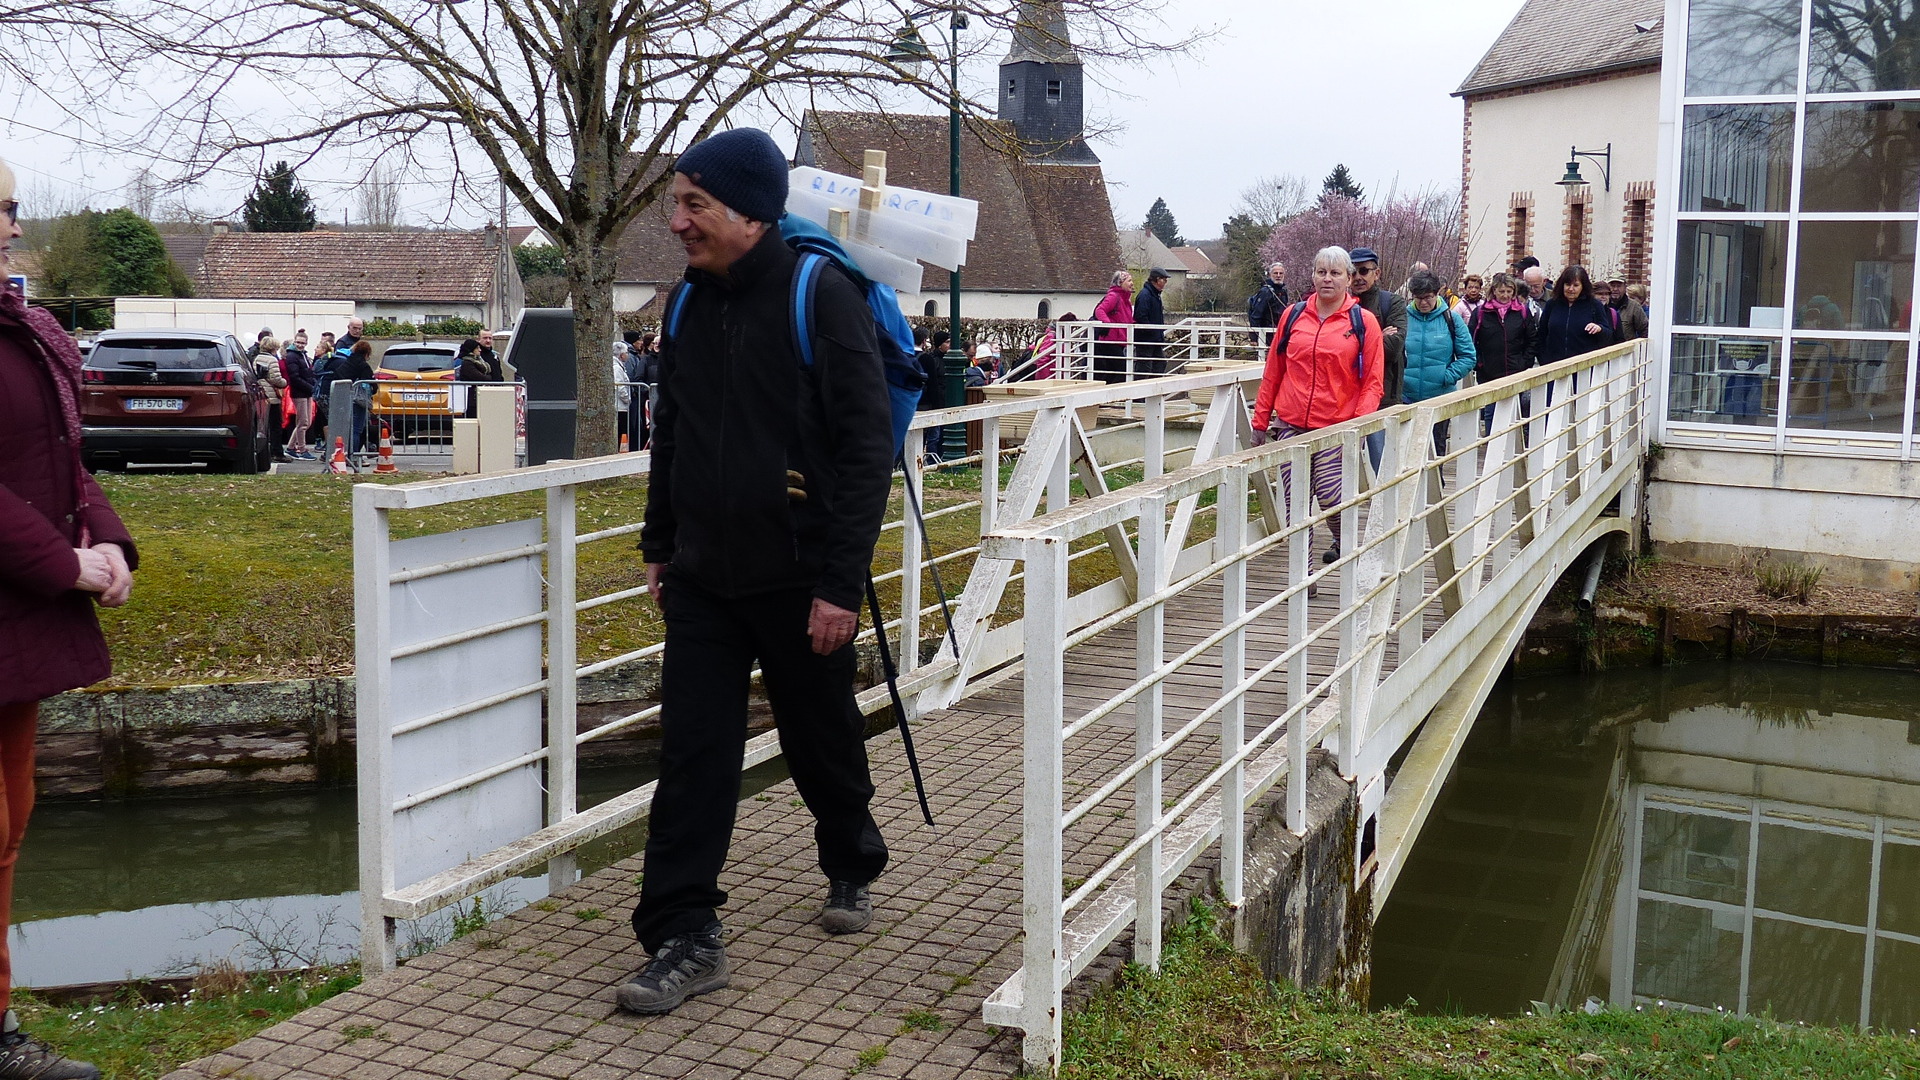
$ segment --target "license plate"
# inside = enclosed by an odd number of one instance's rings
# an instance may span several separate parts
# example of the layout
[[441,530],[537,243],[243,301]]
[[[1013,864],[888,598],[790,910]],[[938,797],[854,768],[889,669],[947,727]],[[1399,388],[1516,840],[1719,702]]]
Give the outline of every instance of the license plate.
[[443,399],[443,394],[436,392],[414,392],[402,391],[395,394],[398,400],[405,403],[440,403]]
[[185,399],[171,398],[134,398],[125,400],[126,408],[130,411],[154,411],[173,412],[184,411],[186,404]]

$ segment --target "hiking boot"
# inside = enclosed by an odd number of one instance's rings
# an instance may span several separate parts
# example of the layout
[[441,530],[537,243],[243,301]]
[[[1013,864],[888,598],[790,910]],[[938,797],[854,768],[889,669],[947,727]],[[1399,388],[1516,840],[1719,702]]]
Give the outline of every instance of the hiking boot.
[[618,988],[616,999],[620,1009],[644,1015],[668,1013],[680,1006],[687,998],[727,987],[729,983],[729,969],[721,938],[721,924],[716,921],[700,932],[677,935],[666,940],[652,959],[635,977]]
[[858,932],[866,928],[872,920],[872,906],[868,886],[847,881],[831,881],[827,902],[821,913],[820,922],[824,930],[830,934],[840,935]]
[[0,1033],[0,1080],[100,1080],[101,1074],[93,1065],[68,1059],[38,1040],[19,1031],[13,1012],[9,1009],[4,1016],[4,1033]]
[[1340,558],[1341,550],[1339,543],[1336,542],[1322,555],[1321,560],[1323,564],[1329,565],[1335,562]]

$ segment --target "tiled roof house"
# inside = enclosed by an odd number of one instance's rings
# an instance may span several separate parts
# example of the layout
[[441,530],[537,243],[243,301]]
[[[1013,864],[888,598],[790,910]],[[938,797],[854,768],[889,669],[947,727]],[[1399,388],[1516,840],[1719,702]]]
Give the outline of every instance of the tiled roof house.
[[[221,232],[208,237],[196,283],[202,296],[243,299],[350,300],[358,316],[425,323],[453,315],[497,326],[509,324],[521,306],[522,287],[512,259],[500,259],[496,229],[467,232],[341,232],[265,233]],[[506,310],[500,310],[501,274],[505,274]]]
[[[1454,92],[1463,100],[1463,263],[1465,272],[1486,273],[1502,270],[1524,255],[1534,255],[1552,270],[1577,262],[1593,273],[1646,283],[1650,275],[1664,10],[1663,0],[1625,0],[1600,6],[1575,0],[1528,0]],[[1583,183],[1565,185],[1570,149],[1594,154],[1576,158]]]

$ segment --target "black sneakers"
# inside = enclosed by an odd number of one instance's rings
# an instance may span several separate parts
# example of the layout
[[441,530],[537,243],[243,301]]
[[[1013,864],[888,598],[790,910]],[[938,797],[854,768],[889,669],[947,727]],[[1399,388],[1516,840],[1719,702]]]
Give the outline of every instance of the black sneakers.
[[1341,554],[1341,546],[1336,542],[1322,555],[1321,559],[1322,563],[1330,565],[1338,560]]
[[820,922],[824,930],[830,934],[840,935],[858,932],[866,928],[872,920],[872,905],[867,885],[844,881],[831,881],[827,902],[821,913]]
[[[668,939],[640,973],[617,989],[617,1005],[626,1011],[646,1015],[667,1013],[679,1007],[687,998],[727,987],[729,983],[729,969],[721,937],[722,925],[716,921],[700,932],[678,935]],[[5,1080],[9,1074],[0,1073],[0,1080]]]
[[8,1010],[0,1021],[0,1080],[100,1080],[101,1074],[93,1065],[68,1059],[38,1040],[19,1031],[17,1021],[12,1011]]

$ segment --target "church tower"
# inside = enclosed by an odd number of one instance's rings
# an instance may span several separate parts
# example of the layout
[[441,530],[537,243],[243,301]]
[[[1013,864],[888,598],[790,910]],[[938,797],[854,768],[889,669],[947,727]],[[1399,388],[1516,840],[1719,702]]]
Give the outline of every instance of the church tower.
[[1010,53],[1001,61],[998,94],[998,117],[1010,123],[1033,161],[1048,164],[1094,165],[1100,161],[1084,140],[1084,73],[1081,61],[1071,45],[1067,22],[1060,0],[1034,0],[1022,3]]

